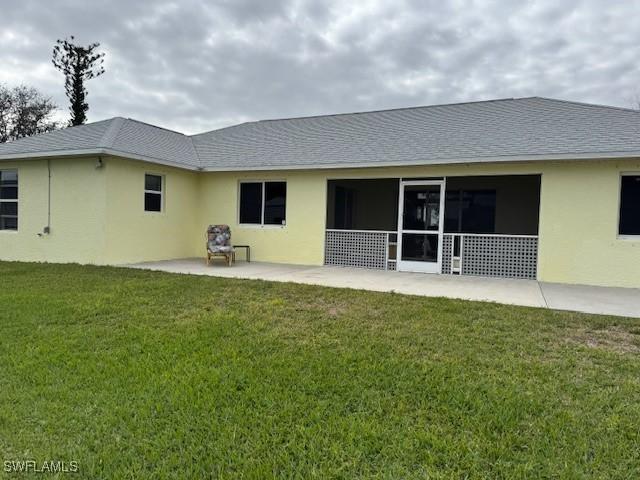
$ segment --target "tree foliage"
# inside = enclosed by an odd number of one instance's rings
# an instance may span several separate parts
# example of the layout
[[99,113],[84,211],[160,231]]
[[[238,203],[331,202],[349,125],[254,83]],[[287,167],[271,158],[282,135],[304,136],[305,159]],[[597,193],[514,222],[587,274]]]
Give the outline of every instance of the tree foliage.
[[11,88],[0,84],[0,143],[6,142],[33,135],[50,131],[60,127],[52,118],[57,108],[52,99],[43,95],[35,88],[22,85]]
[[85,124],[87,119],[86,114],[89,108],[86,98],[87,94],[84,82],[102,75],[105,71],[103,65],[105,53],[97,53],[98,43],[92,43],[87,46],[75,45],[73,36],[68,40],[57,40],[53,50],[52,64],[65,75],[65,90],[71,104],[69,109],[71,113],[70,126]]

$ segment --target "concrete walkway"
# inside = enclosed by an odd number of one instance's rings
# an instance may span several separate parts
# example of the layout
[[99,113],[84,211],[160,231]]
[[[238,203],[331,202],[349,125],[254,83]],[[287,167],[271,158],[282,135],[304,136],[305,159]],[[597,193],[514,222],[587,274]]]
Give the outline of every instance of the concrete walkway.
[[486,277],[457,276],[371,270],[341,267],[292,265],[255,262],[248,263],[240,261],[230,267],[216,261],[210,266],[206,265],[204,259],[198,258],[131,264],[126,267],[199,275],[204,275],[233,278],[256,279],[368,290],[407,294],[494,302],[518,305],[633,317],[640,317],[640,289],[595,287],[546,283],[529,280],[520,280]]

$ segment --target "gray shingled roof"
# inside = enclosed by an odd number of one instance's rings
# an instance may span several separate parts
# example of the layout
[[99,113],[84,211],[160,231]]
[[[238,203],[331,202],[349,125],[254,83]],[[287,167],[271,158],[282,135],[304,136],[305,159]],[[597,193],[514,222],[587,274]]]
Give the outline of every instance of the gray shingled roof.
[[0,159],[25,158],[45,156],[90,155],[101,154],[110,154],[195,169],[200,166],[191,138],[183,134],[130,119],[116,117],[111,119],[28,137],[0,145]]
[[640,112],[627,109],[532,97],[359,113],[251,122],[189,137],[181,134],[128,119],[116,118],[11,142],[0,146],[0,159],[94,150],[194,169],[217,170],[242,170],[345,167],[509,161],[640,156]]

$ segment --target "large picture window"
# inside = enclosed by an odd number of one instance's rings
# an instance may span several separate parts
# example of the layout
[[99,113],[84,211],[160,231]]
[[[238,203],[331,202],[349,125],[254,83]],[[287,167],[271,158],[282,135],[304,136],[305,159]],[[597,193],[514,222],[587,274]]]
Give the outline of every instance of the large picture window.
[[239,224],[267,225],[286,225],[286,182],[264,181],[266,182],[240,182],[240,189]]
[[163,205],[163,178],[161,175],[145,174],[144,204],[145,212],[161,212]]
[[621,178],[620,208],[619,217],[619,235],[625,235],[640,236],[640,174],[629,175],[625,174]]
[[0,230],[18,230],[18,172],[15,170],[0,170]]

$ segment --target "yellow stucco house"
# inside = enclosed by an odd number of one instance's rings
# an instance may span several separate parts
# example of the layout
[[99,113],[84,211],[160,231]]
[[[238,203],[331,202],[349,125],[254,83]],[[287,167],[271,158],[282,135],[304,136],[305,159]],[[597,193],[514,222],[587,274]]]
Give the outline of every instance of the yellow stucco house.
[[230,224],[233,243],[251,245],[252,260],[313,265],[338,265],[456,275],[485,275],[604,286],[640,287],[640,113],[632,110],[533,97],[360,113],[252,122],[191,136],[120,117],[0,144],[0,260],[118,264],[205,255],[205,231],[208,224]]

